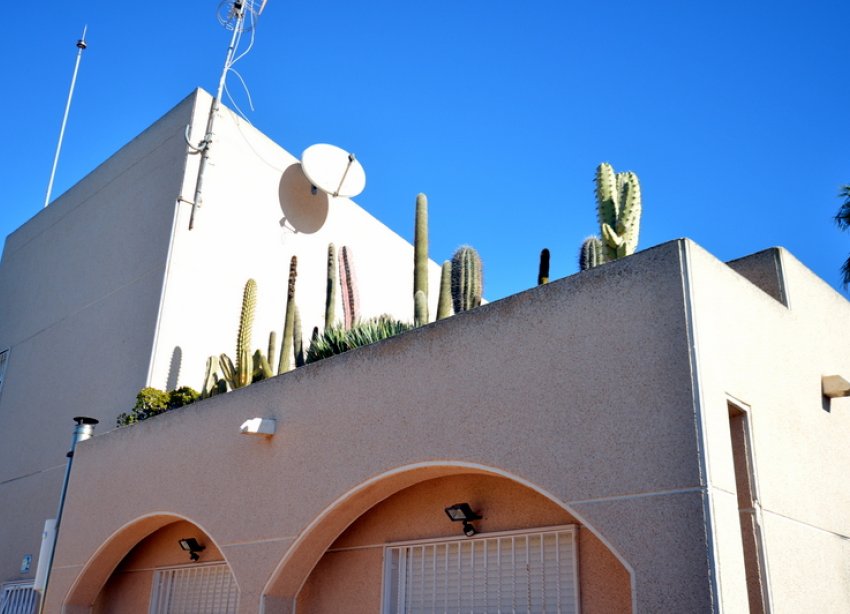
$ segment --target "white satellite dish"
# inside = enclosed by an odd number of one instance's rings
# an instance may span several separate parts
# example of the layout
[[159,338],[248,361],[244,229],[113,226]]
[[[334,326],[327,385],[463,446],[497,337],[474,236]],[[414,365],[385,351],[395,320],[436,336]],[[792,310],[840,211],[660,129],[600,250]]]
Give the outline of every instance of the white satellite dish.
[[301,163],[304,174],[314,187],[332,196],[352,197],[361,193],[365,187],[366,178],[364,169],[354,155],[338,147],[328,144],[316,144],[307,148],[302,154]]

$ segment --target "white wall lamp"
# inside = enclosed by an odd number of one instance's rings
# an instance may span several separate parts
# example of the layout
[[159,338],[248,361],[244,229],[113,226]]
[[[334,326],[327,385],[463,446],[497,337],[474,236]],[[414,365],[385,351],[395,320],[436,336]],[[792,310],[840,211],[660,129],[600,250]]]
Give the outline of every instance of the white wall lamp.
[[459,503],[446,508],[444,510],[448,517],[454,522],[463,522],[463,532],[467,537],[471,537],[477,533],[477,530],[473,527],[472,522],[483,518],[481,515],[473,511],[468,503]]
[[850,382],[838,375],[830,375],[826,376],[822,376],[822,395],[831,399],[833,398],[846,397],[850,396]]
[[271,418],[254,418],[246,421],[241,425],[240,430],[241,434],[265,437],[270,438],[275,434],[276,428],[276,420]]

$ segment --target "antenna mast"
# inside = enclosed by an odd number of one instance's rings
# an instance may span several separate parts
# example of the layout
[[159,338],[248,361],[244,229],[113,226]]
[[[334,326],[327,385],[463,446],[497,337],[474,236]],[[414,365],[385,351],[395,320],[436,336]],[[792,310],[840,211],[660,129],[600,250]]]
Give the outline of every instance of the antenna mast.
[[60,153],[69,112],[79,67],[82,55],[87,46],[85,39],[87,28],[87,24],[84,28],[82,36],[76,43],[78,50],[73,74],[67,101],[61,126],[60,133],[48,186],[44,203],[45,209],[49,203]]
[[[220,77],[217,92],[212,101],[204,137],[196,148],[188,140],[188,127],[187,131],[187,144],[201,155],[189,223],[189,230],[193,229],[196,209],[202,206],[202,198],[203,178],[208,159],[213,137],[213,130],[216,116],[220,108],[220,102],[225,88],[226,76],[235,62],[234,58],[244,27],[246,11],[250,13],[252,19],[256,19],[264,8],[267,0],[224,0],[219,7],[223,7],[227,4],[232,4],[226,15],[219,17],[220,22],[228,29],[232,29],[232,34],[225,61]],[[254,8],[259,2],[259,10]]]

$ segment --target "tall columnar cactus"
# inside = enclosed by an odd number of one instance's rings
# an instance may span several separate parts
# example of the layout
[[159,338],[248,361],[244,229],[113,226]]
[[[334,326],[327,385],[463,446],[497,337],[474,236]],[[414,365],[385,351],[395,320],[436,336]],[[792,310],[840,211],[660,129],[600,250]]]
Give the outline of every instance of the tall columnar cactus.
[[275,331],[270,331],[269,335],[267,359],[270,365],[275,364],[275,359],[277,348],[277,336]]
[[540,257],[538,275],[537,284],[541,285],[549,283],[550,269],[550,251],[545,247],[540,253]]
[[297,256],[292,256],[290,266],[287,295],[287,300],[283,336],[281,344],[278,367],[278,374],[285,373],[291,369],[291,357],[293,354],[293,337],[295,313],[295,286],[297,274]]
[[452,316],[451,277],[452,267],[450,261],[444,261],[441,272],[440,292],[439,297],[437,311],[437,320],[443,319]]
[[337,274],[336,252],[334,244],[330,243],[328,247],[327,272],[326,289],[325,324],[325,329],[329,329],[334,326],[335,318],[336,294]]
[[597,169],[595,178],[596,184],[597,215],[600,226],[603,248],[602,252],[603,262],[611,261],[634,253],[638,243],[641,209],[640,185],[636,174],[630,171],[615,174],[611,165],[607,163],[601,163]]
[[249,279],[244,287],[239,326],[237,337],[235,363],[224,353],[219,356],[219,364],[223,376],[232,389],[244,387],[251,383],[253,366],[250,352],[254,314],[256,303],[257,285],[254,279]]
[[339,279],[342,295],[345,328],[350,329],[353,324],[359,319],[359,291],[354,270],[351,249],[347,246],[341,246],[339,253]]
[[[429,322],[428,303],[428,206],[426,194],[420,193],[416,198],[414,245],[414,283],[413,287],[414,299],[414,320],[419,327]],[[415,298],[420,291],[424,295],[424,300]]]
[[476,250],[469,246],[461,246],[455,253],[452,259],[451,272],[451,288],[454,310],[456,314],[479,306],[481,302],[483,289],[483,273],[481,260]]
[[427,299],[424,293],[421,290],[417,290],[414,296],[414,309],[415,315],[414,322],[414,326],[418,327],[423,326],[428,323],[427,310]]
[[579,253],[579,267],[581,271],[587,270],[597,266],[602,263],[602,257],[603,245],[599,238],[594,236],[590,236],[583,241]]
[[305,354],[303,344],[303,337],[302,324],[299,310],[297,304],[295,305],[294,320],[294,331],[293,335],[294,351],[295,366],[298,367],[304,366],[305,362]]

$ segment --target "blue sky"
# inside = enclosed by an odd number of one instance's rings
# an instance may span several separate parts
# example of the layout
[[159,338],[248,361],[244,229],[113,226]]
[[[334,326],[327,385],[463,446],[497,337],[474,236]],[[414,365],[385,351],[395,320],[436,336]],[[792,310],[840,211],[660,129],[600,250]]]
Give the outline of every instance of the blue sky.
[[[639,249],[687,235],[723,260],[780,244],[835,287],[840,289],[839,267],[850,251],[850,233],[841,233],[833,224],[841,184],[850,182],[850,88],[846,26],[850,21],[850,4],[844,0],[691,3],[673,2],[468,1],[415,3],[268,0],[251,53],[236,66],[247,82],[256,108],[247,118],[295,156],[312,143],[329,142],[355,152],[367,171],[367,188],[356,201],[403,236],[412,240],[414,200],[420,190],[430,196],[431,256],[441,262],[463,243],[478,247],[485,265],[485,294],[492,300],[534,285],[540,248],[552,250],[552,278],[574,274],[578,245],[596,231],[592,174],[601,160],[640,175],[644,211]],[[0,234],[7,235],[41,209],[75,57],[75,41],[87,23],[89,48],[84,55],[54,190],[58,196],[198,86],[214,92],[230,36],[216,21],[217,0],[167,3],[46,0],[7,16],[2,137],[3,206],[0,210]],[[238,105],[248,107],[236,79],[227,81]]]

